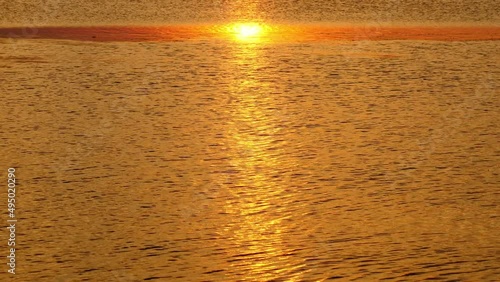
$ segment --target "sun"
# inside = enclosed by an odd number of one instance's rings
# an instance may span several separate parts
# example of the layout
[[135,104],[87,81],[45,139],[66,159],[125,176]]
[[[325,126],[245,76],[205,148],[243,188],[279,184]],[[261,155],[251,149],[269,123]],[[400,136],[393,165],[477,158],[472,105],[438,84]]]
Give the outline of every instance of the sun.
[[238,27],[238,35],[245,38],[248,37],[254,37],[258,35],[262,32],[262,28],[259,25],[255,24],[243,24],[239,26]]
[[233,24],[230,28],[230,32],[235,35],[235,37],[241,40],[246,40],[256,38],[258,38],[262,36],[264,32],[264,28],[261,24],[255,23],[235,23],[237,24]]

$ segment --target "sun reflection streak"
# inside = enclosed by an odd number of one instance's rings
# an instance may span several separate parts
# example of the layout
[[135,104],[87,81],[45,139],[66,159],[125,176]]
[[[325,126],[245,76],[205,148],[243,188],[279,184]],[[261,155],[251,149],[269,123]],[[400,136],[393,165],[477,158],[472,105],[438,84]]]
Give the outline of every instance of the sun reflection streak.
[[228,165],[241,173],[235,176],[228,187],[231,196],[224,205],[224,213],[233,215],[231,220],[223,229],[224,237],[230,238],[229,242],[234,245],[232,256],[231,268],[244,275],[245,279],[256,281],[267,281],[285,278],[289,281],[301,281],[306,271],[304,260],[293,255],[295,250],[290,247],[293,243],[289,242],[288,235],[294,232],[288,221],[295,216],[287,203],[292,197],[283,181],[276,176],[286,169],[290,162],[284,150],[286,141],[281,139],[283,134],[282,116],[273,93],[279,86],[259,70],[271,67],[267,57],[268,47],[258,44],[267,31],[265,27],[250,25],[234,25],[227,27],[227,31],[237,40],[229,45],[231,52],[226,66],[230,74],[227,85],[232,101],[225,135],[230,137],[225,145],[229,150]]

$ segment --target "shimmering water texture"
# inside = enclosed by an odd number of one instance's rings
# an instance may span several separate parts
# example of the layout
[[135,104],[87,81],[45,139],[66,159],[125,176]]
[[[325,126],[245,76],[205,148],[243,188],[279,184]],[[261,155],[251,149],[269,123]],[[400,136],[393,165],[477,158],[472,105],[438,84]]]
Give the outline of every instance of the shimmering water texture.
[[[499,47],[497,28],[439,28],[289,27],[242,23],[216,26],[2,29],[0,43],[0,103],[2,153],[0,159],[3,168],[16,166],[18,182],[18,256],[17,281],[500,281],[498,224],[500,140]],[[1,272],[1,281],[11,279]]]

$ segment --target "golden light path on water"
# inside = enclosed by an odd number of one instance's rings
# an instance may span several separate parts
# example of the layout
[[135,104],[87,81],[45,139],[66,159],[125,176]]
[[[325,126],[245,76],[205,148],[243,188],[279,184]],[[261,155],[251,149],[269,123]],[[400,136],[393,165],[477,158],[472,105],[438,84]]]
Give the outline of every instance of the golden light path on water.
[[[287,142],[281,138],[283,134],[283,113],[278,110],[280,101],[272,94],[275,83],[267,80],[260,70],[271,67],[266,49],[261,44],[274,30],[268,25],[256,23],[236,23],[220,28],[224,36],[229,36],[237,42],[231,46],[228,63],[225,67],[234,76],[227,78],[228,92],[234,102],[229,115],[224,135],[228,136],[225,147],[230,148],[231,161],[230,165],[236,171],[242,172],[242,176],[236,176],[233,187],[226,187],[233,196],[225,204],[224,208],[226,213],[235,215],[230,224],[226,225],[221,232],[224,238],[230,238],[227,245],[238,245],[233,256],[243,258],[231,261],[231,268],[245,273],[245,279],[259,281],[269,281],[287,276],[288,281],[301,281],[307,271],[304,260],[299,257],[291,255],[294,251],[289,234],[293,233],[294,225],[289,222],[295,216],[288,203],[296,194],[288,192],[285,183],[273,177],[286,167],[293,166],[293,158],[288,157],[283,146],[276,146]],[[228,182],[219,179],[219,183]]]

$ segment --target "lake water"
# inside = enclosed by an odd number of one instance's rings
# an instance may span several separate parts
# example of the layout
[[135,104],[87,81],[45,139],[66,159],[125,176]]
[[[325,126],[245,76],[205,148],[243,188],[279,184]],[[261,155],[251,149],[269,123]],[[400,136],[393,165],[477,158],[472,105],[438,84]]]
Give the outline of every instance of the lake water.
[[[62,41],[60,31],[35,30],[40,39],[0,39],[0,75],[2,168],[15,167],[18,181],[17,273],[13,281],[436,281],[496,281],[500,280],[498,226],[500,139],[499,52],[500,40],[485,40],[476,33],[456,32],[446,38],[446,30],[420,37],[417,32],[403,39],[379,26],[334,37],[335,28],[285,27],[264,26],[276,37],[243,36],[209,24],[196,30],[179,28],[142,31],[146,39],[124,28],[117,39],[101,40],[105,33],[98,29],[80,30]],[[488,39],[498,39],[497,33],[486,32]],[[461,40],[452,40],[459,34],[465,34]]]

